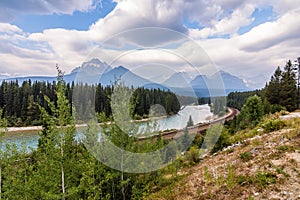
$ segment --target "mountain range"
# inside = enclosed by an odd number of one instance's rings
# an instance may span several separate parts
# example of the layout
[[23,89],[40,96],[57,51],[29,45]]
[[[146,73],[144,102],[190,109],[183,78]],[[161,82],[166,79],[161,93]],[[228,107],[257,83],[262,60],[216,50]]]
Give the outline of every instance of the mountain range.
[[[192,96],[195,94],[199,97],[215,95],[222,95],[221,89],[215,89],[220,87],[213,88],[219,77],[223,80],[223,82],[226,94],[233,91],[245,91],[250,90],[241,79],[227,72],[223,71],[218,72],[209,77],[205,75],[199,75],[192,79],[187,73],[183,72],[175,73],[162,83],[156,83],[140,76],[132,72],[128,69],[122,66],[120,66],[113,68],[106,63],[95,58],[87,62],[85,62],[80,66],[72,70],[71,73],[64,76],[64,80],[68,83],[72,82],[79,83],[96,84],[100,83],[104,86],[110,85],[120,80],[127,86],[151,88],[159,88],[165,90],[169,89],[172,91],[181,95]],[[14,77],[14,78],[2,76],[1,75],[0,80],[13,81],[17,80],[20,85],[23,81],[31,79],[31,81],[42,81],[51,82],[56,81],[56,77],[42,76]],[[211,86],[209,91],[207,86]]]

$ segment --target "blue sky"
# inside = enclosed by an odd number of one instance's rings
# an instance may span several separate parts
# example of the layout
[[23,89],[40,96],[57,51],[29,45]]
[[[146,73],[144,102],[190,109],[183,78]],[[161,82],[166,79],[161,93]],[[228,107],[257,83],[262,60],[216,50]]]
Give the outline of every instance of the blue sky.
[[[189,1],[179,0],[175,1],[169,0],[145,0],[141,1],[129,0],[87,0],[83,1],[71,0],[67,1],[55,0],[1,0],[0,5],[0,73],[11,76],[44,75],[52,75],[56,74],[53,64],[57,62],[62,64],[67,73],[87,59],[91,51],[108,38],[121,32],[137,28],[150,27],[157,27],[169,29],[179,32],[194,40],[207,54],[220,70],[226,71],[243,78],[250,87],[262,87],[278,65],[283,66],[288,59],[295,59],[300,51],[300,30],[298,20],[300,16],[300,0],[267,0],[263,1],[253,0],[246,1],[234,0],[214,0],[210,1],[194,0]],[[140,58],[123,59],[125,66],[135,65],[141,62]],[[155,55],[155,61],[165,63],[169,59]],[[125,40],[131,41],[139,39],[135,36],[128,36]],[[112,58],[101,56],[101,60],[106,62]],[[146,38],[144,42],[151,43],[151,38]],[[151,56],[146,56],[144,62],[149,60]],[[161,37],[160,42],[167,38]],[[177,63],[178,67],[183,63]],[[171,64],[176,66],[176,62]]]
[[[57,14],[57,13],[45,15],[35,14],[30,14],[16,16],[12,23],[20,28],[24,31],[29,33],[40,32],[46,29],[59,28],[69,29],[84,30],[88,30],[90,26],[101,18],[103,18],[112,11],[115,7],[117,3],[109,0],[103,0],[97,4],[95,8],[90,10],[87,12],[75,11],[71,14]],[[255,9],[251,16],[254,20],[250,25],[244,26],[239,29],[238,34],[243,34],[249,31],[254,27],[269,21],[272,21],[276,19],[276,14],[273,10],[273,6],[268,6],[264,7]],[[196,21],[192,21],[186,18],[183,18],[183,23],[187,28],[200,29],[206,28]],[[222,35],[215,36],[216,37],[222,37],[226,38],[230,37],[226,34]],[[214,35],[209,37],[214,38]]]
[[254,12],[253,12],[251,16],[254,20],[250,25],[242,27],[239,29],[238,34],[243,34],[249,32],[252,28],[264,23],[268,22],[272,22],[272,21],[276,20],[277,15],[274,11],[272,6],[265,6],[267,7],[260,8],[256,8]]
[[103,18],[115,8],[116,3],[108,0],[103,0],[102,2],[97,4],[95,8],[87,12],[75,11],[71,14],[57,14],[57,13],[45,15],[35,14],[30,14],[16,16],[16,18],[11,23],[21,28],[23,31],[31,33],[37,32],[41,32],[46,29],[57,28],[71,29],[82,30],[88,30],[90,25],[96,22],[98,19]]

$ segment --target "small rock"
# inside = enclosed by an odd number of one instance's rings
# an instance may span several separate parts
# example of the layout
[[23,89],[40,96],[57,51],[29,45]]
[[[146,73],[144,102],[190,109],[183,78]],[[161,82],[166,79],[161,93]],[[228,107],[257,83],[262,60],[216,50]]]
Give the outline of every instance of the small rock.
[[279,179],[284,179],[286,177],[282,174],[278,174],[275,176]]
[[281,197],[277,195],[274,194],[270,196],[269,199],[276,200],[274,199],[278,200],[276,199],[281,199]]
[[300,163],[300,154],[298,153],[290,153],[286,155],[289,157],[289,158],[294,160],[298,163]]
[[271,163],[276,166],[280,166],[284,164],[285,162],[282,160],[272,160]]
[[258,147],[254,147],[250,152],[251,154],[255,154],[257,151],[258,150],[262,148],[261,146],[256,146]]

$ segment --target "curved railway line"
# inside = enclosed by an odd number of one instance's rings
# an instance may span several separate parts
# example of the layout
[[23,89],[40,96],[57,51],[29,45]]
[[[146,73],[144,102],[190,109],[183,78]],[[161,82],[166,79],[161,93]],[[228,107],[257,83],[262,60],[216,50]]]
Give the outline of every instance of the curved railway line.
[[[188,133],[191,135],[203,134],[210,126],[216,124],[223,123],[226,121],[232,120],[233,118],[239,114],[239,110],[238,110],[234,108],[228,107],[228,111],[226,115],[220,118],[214,120],[210,122],[205,123],[189,127],[188,128]],[[181,130],[177,130],[166,132],[165,132],[147,137],[138,137],[138,140],[141,141],[149,139],[156,138],[160,135],[163,139],[168,140],[181,137],[184,133],[184,129],[179,129]]]

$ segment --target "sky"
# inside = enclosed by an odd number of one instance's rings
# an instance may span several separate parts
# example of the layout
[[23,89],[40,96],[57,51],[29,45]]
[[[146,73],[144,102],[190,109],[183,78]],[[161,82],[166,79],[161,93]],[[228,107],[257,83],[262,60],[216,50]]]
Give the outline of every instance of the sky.
[[[115,45],[128,41],[126,48],[118,49],[107,49],[97,56],[102,62],[112,63],[111,55],[123,55],[133,42],[137,47],[154,44],[159,46],[169,40],[176,41],[176,37],[164,38],[162,33],[155,41],[148,38],[141,41],[142,32],[131,32],[124,37],[124,31],[149,27],[157,27],[163,29],[171,30],[188,38],[199,45],[219,70],[223,70],[242,78],[249,87],[256,88],[263,87],[278,65],[283,67],[288,59],[294,60],[300,56],[300,28],[299,24],[300,14],[300,0],[249,0],[245,1],[237,0],[147,0],[86,0],[82,1],[74,0],[0,0],[0,75],[13,76],[44,75],[56,75],[55,63],[58,63],[67,74],[74,68],[96,55],[92,53],[109,38],[118,36],[120,40]],[[149,50],[143,54],[138,53],[123,57],[122,64],[126,67],[141,65],[150,61],[165,64],[170,61],[171,65],[180,66],[181,62],[163,53],[156,53]],[[182,45],[177,49],[184,49],[184,56],[191,56],[188,45]],[[109,52],[110,56],[105,56]]]

